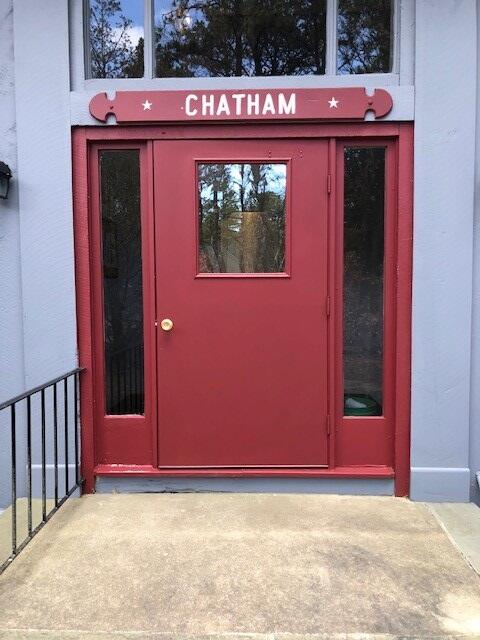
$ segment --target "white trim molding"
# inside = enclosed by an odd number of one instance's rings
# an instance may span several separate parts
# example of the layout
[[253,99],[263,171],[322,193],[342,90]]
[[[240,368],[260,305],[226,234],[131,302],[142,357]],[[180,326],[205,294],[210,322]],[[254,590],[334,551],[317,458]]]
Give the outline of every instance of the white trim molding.
[[172,477],[154,478],[146,478],[114,477],[103,476],[96,479],[96,493],[106,493],[119,492],[123,493],[166,492],[224,492],[269,493],[330,494],[349,495],[367,495],[394,496],[394,480],[389,478],[364,479],[352,478],[315,478],[197,478],[176,478]]
[[470,468],[413,467],[411,470],[411,483],[410,498],[415,501],[438,502],[469,502],[470,484]]

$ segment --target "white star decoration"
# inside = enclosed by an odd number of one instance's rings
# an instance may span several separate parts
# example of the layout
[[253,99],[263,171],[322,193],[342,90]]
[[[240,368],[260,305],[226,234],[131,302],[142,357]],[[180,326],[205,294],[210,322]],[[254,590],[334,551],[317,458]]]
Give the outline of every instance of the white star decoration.
[[328,101],[330,108],[337,108],[339,101],[332,96],[331,100]]
[[148,101],[148,98],[143,104],[142,102],[143,109],[144,111],[149,110],[151,110],[152,104],[152,103]]

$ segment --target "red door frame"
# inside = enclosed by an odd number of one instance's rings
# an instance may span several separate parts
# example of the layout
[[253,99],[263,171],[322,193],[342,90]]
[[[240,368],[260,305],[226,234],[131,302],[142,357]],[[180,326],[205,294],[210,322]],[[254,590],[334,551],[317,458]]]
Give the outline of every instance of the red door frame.
[[[86,492],[93,492],[95,475],[140,476],[253,476],[395,478],[395,495],[408,496],[410,465],[411,280],[413,219],[413,126],[409,123],[369,122],[358,124],[348,123],[232,125],[219,124],[209,125],[106,127],[88,127],[73,129],[73,165],[74,221],[78,333],[80,366],[84,367],[81,390],[82,444],[82,468]],[[103,341],[103,320],[99,312],[99,226],[98,203],[91,196],[98,188],[98,168],[93,171],[95,156],[99,148],[140,148],[142,163],[142,223],[153,224],[153,142],[157,139],[237,139],[258,138],[330,138],[329,155],[332,190],[329,205],[329,246],[331,318],[329,333],[329,397],[331,410],[330,467],[326,469],[299,469],[161,470],[157,468],[156,447],[157,430],[154,403],[156,384],[153,374],[146,383],[146,418],[127,416],[106,419],[107,430],[125,427],[125,446],[116,451],[95,426],[103,420],[103,357],[95,357],[99,340]],[[384,304],[391,310],[385,317],[385,354],[391,354],[391,362],[385,362],[387,417],[395,422],[392,438],[380,442],[389,459],[373,465],[369,451],[377,447],[380,419],[374,419],[370,424],[373,440],[360,442],[342,436],[353,433],[351,419],[343,418],[341,375],[341,368],[331,365],[337,360],[342,337],[341,299],[342,247],[342,171],[337,172],[339,151],[345,143],[387,146],[387,195],[386,253],[392,258],[385,272],[385,287],[390,293]],[[155,346],[155,327],[147,320],[154,304],[154,262],[153,233],[145,234],[143,248],[145,327],[145,342]],[[147,445],[127,462],[120,457],[124,451],[132,451],[136,436],[148,429]],[[154,349],[145,348],[147,369],[155,370],[154,362],[148,363],[147,358],[154,358]]]
[[[335,394],[331,401],[336,419],[337,430],[332,455],[337,466],[369,466],[377,464],[380,458],[389,468],[394,466],[394,449],[391,442],[392,426],[395,421],[395,406],[394,402],[395,388],[395,303],[394,305],[396,252],[396,223],[395,218],[397,195],[396,175],[397,171],[396,142],[387,138],[380,138],[365,140],[354,138],[338,138],[336,142],[335,179],[335,222],[331,231],[331,241],[334,245],[335,259],[335,268],[331,270],[333,292],[333,316],[335,325],[334,364],[331,368],[332,383],[331,387]],[[383,296],[384,302],[383,359],[383,416],[365,418],[359,417],[347,417],[343,415],[343,368],[335,363],[342,363],[343,347],[343,261],[344,147],[378,147],[385,148],[384,276]]]
[[93,300],[93,345],[96,356],[92,361],[95,384],[95,413],[96,425],[103,427],[95,429],[95,449],[98,453],[95,463],[102,464],[115,460],[116,464],[141,464],[148,460],[152,460],[152,464],[156,465],[157,439],[156,430],[150,427],[156,423],[157,406],[155,401],[156,393],[156,337],[153,323],[147,321],[155,306],[154,238],[149,230],[153,228],[153,190],[151,164],[151,143],[145,142],[141,143],[121,141],[114,145],[114,149],[138,149],[140,158],[140,209],[142,244],[143,304],[144,326],[145,415],[107,415],[105,409],[104,381],[105,377],[102,254],[100,196],[100,172],[99,153],[103,150],[112,148],[111,144],[100,143],[90,144],[88,151],[90,171],[89,177],[91,198],[90,203],[91,212],[90,219],[91,293]]

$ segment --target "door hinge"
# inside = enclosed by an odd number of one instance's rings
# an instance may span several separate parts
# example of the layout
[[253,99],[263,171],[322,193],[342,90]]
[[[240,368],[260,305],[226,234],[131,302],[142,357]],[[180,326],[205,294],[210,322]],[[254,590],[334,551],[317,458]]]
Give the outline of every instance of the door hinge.
[[326,299],[326,316],[329,317],[330,315],[330,296],[327,296]]
[[330,416],[331,415],[327,414],[326,419],[326,424],[327,436],[330,436],[331,428],[331,423]]
[[331,192],[331,174],[327,174],[327,193],[330,194]]

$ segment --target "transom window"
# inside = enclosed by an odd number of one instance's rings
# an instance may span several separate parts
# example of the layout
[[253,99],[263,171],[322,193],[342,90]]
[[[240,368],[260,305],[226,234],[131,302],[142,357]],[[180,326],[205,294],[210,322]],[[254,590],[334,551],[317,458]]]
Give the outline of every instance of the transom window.
[[326,74],[388,73],[392,70],[394,0],[153,0],[149,3],[139,0],[86,0],[86,76],[92,78],[182,77],[293,76]]

